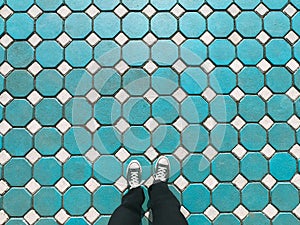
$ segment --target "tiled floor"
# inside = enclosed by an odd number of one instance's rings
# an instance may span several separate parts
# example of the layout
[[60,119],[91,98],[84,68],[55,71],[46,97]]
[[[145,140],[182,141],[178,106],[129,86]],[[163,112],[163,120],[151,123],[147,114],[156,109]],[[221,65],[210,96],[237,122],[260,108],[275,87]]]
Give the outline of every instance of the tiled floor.
[[[131,159],[138,159],[142,165],[145,186],[149,186],[154,162],[160,154],[168,155],[172,168],[170,188],[182,203],[182,212],[188,219],[190,225],[268,225],[299,224],[300,213],[299,196],[300,180],[299,169],[300,147],[298,143],[300,139],[300,72],[299,68],[300,58],[300,0],[294,0],[132,0],[1,0],[0,17],[0,89],[0,127],[1,139],[0,164],[0,224],[14,225],[25,224],[49,225],[56,224],[79,225],[88,224],[105,225],[113,211],[119,204],[126,187],[126,167]],[[148,225],[149,211],[142,223]],[[147,211],[147,201],[143,206]]]

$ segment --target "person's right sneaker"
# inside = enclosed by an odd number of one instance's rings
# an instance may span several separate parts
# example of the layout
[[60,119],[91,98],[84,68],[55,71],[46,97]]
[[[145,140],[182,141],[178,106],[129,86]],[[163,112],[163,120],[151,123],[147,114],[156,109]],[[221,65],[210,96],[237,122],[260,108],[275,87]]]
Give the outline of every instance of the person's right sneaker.
[[140,163],[136,160],[132,160],[128,166],[127,169],[127,180],[130,187],[130,189],[140,187],[142,183],[142,169]]
[[156,163],[155,170],[154,179],[154,183],[163,182],[167,182],[169,178],[170,172],[170,163],[167,157],[163,156],[160,156],[157,161]]

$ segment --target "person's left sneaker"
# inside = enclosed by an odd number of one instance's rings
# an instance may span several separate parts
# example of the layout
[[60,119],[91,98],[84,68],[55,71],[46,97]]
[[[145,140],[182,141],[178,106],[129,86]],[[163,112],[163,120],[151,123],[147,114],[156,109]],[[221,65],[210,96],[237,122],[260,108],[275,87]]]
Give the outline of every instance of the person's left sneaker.
[[155,170],[154,179],[154,183],[163,182],[167,182],[169,178],[170,174],[170,163],[167,157],[163,156],[160,156],[157,161],[156,163]]
[[137,160],[132,160],[128,166],[127,169],[127,180],[130,187],[130,189],[140,187],[142,183],[142,168],[140,164]]

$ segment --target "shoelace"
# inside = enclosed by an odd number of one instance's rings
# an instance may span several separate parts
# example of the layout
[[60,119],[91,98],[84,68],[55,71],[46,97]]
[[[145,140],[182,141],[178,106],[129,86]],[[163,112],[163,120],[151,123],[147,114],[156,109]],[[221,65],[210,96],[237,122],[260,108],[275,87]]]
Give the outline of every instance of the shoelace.
[[159,165],[155,178],[157,181],[158,179],[161,180],[165,180],[166,178],[167,173],[167,169],[163,167],[160,167]]
[[138,186],[139,184],[139,173],[137,172],[132,171],[130,175],[131,175],[130,180],[130,185],[133,186]]

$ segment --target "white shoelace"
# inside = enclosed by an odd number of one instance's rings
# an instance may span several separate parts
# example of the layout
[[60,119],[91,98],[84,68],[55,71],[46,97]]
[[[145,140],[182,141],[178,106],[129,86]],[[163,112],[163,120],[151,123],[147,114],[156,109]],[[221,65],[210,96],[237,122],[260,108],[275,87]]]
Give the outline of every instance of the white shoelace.
[[130,186],[133,187],[139,186],[139,172],[131,172],[130,176],[131,174],[130,181]]
[[159,166],[157,172],[155,176],[155,179],[158,180],[164,181],[166,180],[167,170],[166,168],[162,167]]

